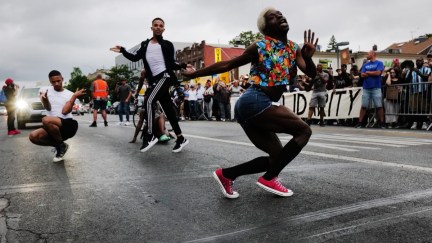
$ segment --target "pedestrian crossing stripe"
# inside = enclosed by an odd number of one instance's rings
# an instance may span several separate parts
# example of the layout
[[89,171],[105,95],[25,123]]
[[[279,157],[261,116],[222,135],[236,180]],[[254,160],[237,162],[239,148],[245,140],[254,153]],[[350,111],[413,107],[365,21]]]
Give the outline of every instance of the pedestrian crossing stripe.
[[[379,136],[372,136],[366,135],[358,136],[354,136],[351,134],[313,134],[308,143],[307,146],[311,146],[318,147],[335,150],[350,152],[354,152],[362,150],[377,150],[382,149],[379,147],[387,147],[402,148],[410,146],[415,146],[432,144],[432,139],[425,139],[409,138],[401,137]],[[292,138],[289,136],[280,136],[281,142],[287,142]],[[324,143],[319,141],[325,141]],[[336,142],[334,143],[328,143],[330,142]]]

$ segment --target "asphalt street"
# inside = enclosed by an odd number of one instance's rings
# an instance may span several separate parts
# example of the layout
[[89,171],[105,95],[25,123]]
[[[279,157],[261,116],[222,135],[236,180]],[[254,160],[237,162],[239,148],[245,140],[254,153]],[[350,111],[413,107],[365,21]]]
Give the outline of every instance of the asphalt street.
[[[7,137],[6,116],[0,116],[0,243],[13,242],[366,242],[432,242],[432,132],[412,130],[366,129],[332,126],[322,127],[314,126],[311,140],[298,157],[283,170],[280,176],[284,184],[295,192],[290,198],[281,198],[264,191],[255,184],[260,175],[250,175],[238,178],[233,185],[240,195],[238,199],[231,200],[224,198],[211,174],[216,168],[231,166],[265,154],[251,144],[238,124],[232,122],[186,121],[179,123],[186,137],[190,142],[181,153],[171,153],[175,141],[156,145],[146,153],[139,152],[140,142],[129,144],[135,127],[117,125],[118,117],[110,114],[108,127],[104,127],[100,116],[97,128],[90,128],[91,114],[75,117],[80,125],[77,135],[68,141],[70,147],[62,163],[52,163],[52,148],[36,146],[29,142],[28,133],[39,126],[36,124],[22,131],[22,135]],[[291,137],[281,133],[281,142],[286,143]]]

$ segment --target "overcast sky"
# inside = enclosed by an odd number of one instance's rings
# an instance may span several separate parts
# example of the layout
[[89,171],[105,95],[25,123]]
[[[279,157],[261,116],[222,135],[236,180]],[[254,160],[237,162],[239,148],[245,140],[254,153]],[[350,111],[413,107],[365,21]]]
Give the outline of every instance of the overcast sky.
[[9,1],[1,0],[0,5],[0,44],[1,48],[0,65],[0,78],[2,82],[9,77],[17,81],[46,81],[49,70],[56,69],[63,73],[64,79],[69,79],[73,67],[78,67],[86,74],[101,68],[112,68],[116,53],[110,52],[109,48],[117,44],[130,48],[151,36],[151,20],[158,16],[165,20],[166,27],[164,38],[174,42],[201,42],[226,44],[237,35],[244,31],[258,32],[256,25],[257,14],[264,8],[270,6],[280,10],[286,17],[290,26],[288,38],[301,44],[304,29],[311,28],[320,39],[320,44],[326,48],[333,34],[338,42],[349,41],[349,46],[354,52],[371,50],[372,45],[377,44],[379,51],[396,42],[402,42],[427,33],[432,33],[431,0],[417,0],[412,2],[388,0],[333,0],[329,1],[315,0],[303,1],[281,0],[219,0],[215,1],[201,0],[124,0],[120,1],[100,0],[79,0],[69,1],[47,0],[19,0]]

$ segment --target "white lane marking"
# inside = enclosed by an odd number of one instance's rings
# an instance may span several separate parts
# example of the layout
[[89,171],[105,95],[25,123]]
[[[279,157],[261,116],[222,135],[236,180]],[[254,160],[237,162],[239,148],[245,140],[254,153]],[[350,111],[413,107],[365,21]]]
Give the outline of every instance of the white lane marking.
[[401,164],[376,160],[366,159],[354,157],[345,156],[341,155],[329,154],[320,153],[309,151],[302,151],[301,153],[308,155],[315,156],[330,158],[334,159],[343,160],[354,162],[369,164],[377,166],[382,166],[393,167],[401,169],[408,169],[418,171],[427,172],[432,173],[432,168],[405,164]]
[[391,139],[374,139],[367,137],[352,137],[354,136],[348,137],[339,136],[329,135],[316,135],[315,138],[334,139],[344,140],[349,141],[358,141],[372,143],[370,142],[381,144],[403,145],[422,145],[422,143],[418,143],[410,142],[395,140],[394,138],[390,140]]
[[330,239],[347,235],[351,235],[355,233],[363,232],[370,229],[377,228],[384,226],[393,225],[397,223],[403,222],[414,216],[416,219],[420,215],[424,216],[426,214],[432,211],[432,207],[425,207],[427,208],[416,209],[403,213],[396,212],[396,215],[392,214],[392,215],[377,219],[371,218],[365,222],[358,223],[353,225],[347,226],[308,236],[300,239],[314,240],[312,242],[321,242],[324,238],[326,242]]
[[[340,155],[320,153],[309,151],[304,150],[300,153],[307,155],[317,156],[322,157],[335,159],[348,161],[352,162],[356,162],[374,165],[377,166],[382,166],[393,167],[401,169],[406,169],[425,172],[432,173],[432,168],[405,164],[401,164],[390,162],[381,161],[377,160],[365,159],[354,157]],[[211,141],[221,142],[230,144],[234,144],[247,146],[254,147],[253,143],[240,142],[228,140],[212,138],[187,134],[183,134],[187,137],[190,137],[200,139]]]
[[188,134],[182,134],[186,137],[190,137],[200,139],[211,141],[221,142],[226,143],[240,145],[255,147],[252,143],[248,142],[243,142],[233,141],[221,139],[207,137],[194,135]]
[[248,228],[226,233],[193,240],[186,242],[213,242],[213,241],[225,239],[224,241],[229,241],[229,237],[238,235],[243,233],[252,234],[256,234],[260,231],[268,232],[268,229],[274,227],[276,224],[279,228],[282,224],[288,228],[290,226],[301,225],[326,219],[370,209],[387,206],[410,201],[420,200],[432,197],[432,189],[428,189],[426,190],[413,192],[389,197],[360,202],[343,206],[330,208],[317,211],[294,216],[255,226],[255,227]]
[[[405,141],[421,143],[426,144],[430,144],[432,143],[432,139],[411,138],[407,137],[401,137],[385,136],[381,136],[367,135],[367,137],[379,139],[385,139],[392,140],[396,138],[400,141]],[[352,137],[352,135],[346,134],[332,134],[336,136]],[[432,135],[431,136],[432,138]]]
[[430,141],[422,141],[419,139],[410,139],[398,137],[393,137],[375,136],[371,136],[369,135],[360,137],[358,136],[354,136],[350,134],[334,134],[330,135],[326,134],[318,134],[314,136],[316,137],[325,138],[336,138],[352,140],[364,141],[371,142],[376,142],[393,144],[410,145],[420,145],[431,144],[432,140]]
[[402,145],[388,144],[380,142],[374,142],[358,141],[350,139],[336,138],[319,138],[312,136],[311,139],[314,140],[334,141],[339,142],[347,142],[357,144],[363,144],[376,145],[388,147],[393,147],[400,148],[407,147]]
[[[307,146],[312,146],[317,147],[326,148],[334,150],[339,150],[349,152],[354,152],[359,151],[358,149],[354,149],[348,148],[347,147],[357,148],[359,147],[351,146],[347,146],[349,145],[343,146],[342,146],[334,144],[324,143],[308,142]],[[287,140],[280,140],[283,141],[289,141]]]
[[[320,140],[340,142],[347,142],[352,143],[359,144],[378,145],[383,147],[387,147],[404,148],[408,146],[423,145],[432,143],[422,142],[416,142],[399,138],[396,140],[392,137],[387,137],[387,139],[382,139],[368,140],[369,136],[362,138],[357,137],[359,136],[347,135],[329,135],[320,134],[316,135],[312,135],[311,140]],[[280,139],[291,139],[291,136],[280,136]]]
[[[326,143],[322,143],[308,142],[307,146],[308,145],[312,145],[319,146],[323,144],[324,145],[328,145],[328,148],[334,149],[338,149],[342,150],[342,148],[347,148],[346,151],[350,151],[350,150],[355,151],[359,151],[358,149],[378,150],[380,150],[380,148],[375,147],[371,147],[354,145],[338,144]],[[289,141],[287,140],[280,140],[283,141]]]

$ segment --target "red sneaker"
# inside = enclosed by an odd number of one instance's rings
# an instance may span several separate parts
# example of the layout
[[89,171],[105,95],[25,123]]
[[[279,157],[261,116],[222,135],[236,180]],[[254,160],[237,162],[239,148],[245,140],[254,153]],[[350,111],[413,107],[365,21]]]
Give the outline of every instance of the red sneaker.
[[293,196],[293,191],[283,186],[278,178],[279,177],[275,177],[269,181],[265,180],[263,177],[259,177],[258,181],[256,184],[265,190],[283,197]]
[[12,130],[12,131],[14,134],[15,135],[21,134],[22,133],[18,130]]
[[224,177],[222,174],[222,169],[220,168],[213,172],[213,176],[219,185],[224,196],[231,199],[238,198],[239,196],[239,194],[235,191],[233,191],[232,184],[233,186],[233,181],[229,179]]
[[8,132],[8,136],[11,137],[16,134],[14,132],[13,130],[9,131]]

